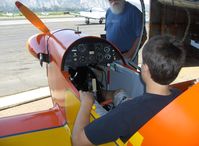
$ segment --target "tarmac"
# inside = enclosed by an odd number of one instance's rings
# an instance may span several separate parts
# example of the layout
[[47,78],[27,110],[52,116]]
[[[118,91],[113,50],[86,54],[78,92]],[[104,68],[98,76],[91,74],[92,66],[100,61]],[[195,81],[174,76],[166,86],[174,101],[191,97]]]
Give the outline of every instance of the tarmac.
[[0,111],[3,110],[4,110],[14,107],[18,106],[32,102],[39,100],[43,100],[42,99],[50,97],[50,94],[49,87],[44,87],[42,88],[41,88],[33,90],[20,93],[13,95],[7,96],[0,98]]

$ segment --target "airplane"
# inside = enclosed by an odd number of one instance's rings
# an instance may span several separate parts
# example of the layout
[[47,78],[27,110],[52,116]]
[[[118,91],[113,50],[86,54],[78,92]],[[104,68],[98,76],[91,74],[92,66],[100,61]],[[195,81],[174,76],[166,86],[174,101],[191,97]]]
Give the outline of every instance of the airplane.
[[96,7],[92,8],[88,11],[80,11],[80,12],[79,16],[84,17],[85,17],[85,22],[86,24],[90,24],[90,20],[93,19],[94,20],[98,20],[100,25],[101,24],[102,24],[105,19],[105,17],[106,11],[104,9],[100,8],[94,8]]
[[[0,118],[0,145],[5,146],[17,146],[21,145],[36,146],[48,146],[63,145],[72,146],[71,139],[71,133],[80,105],[78,89],[91,91],[96,93],[96,102],[97,100],[102,108],[107,104],[106,100],[105,103],[100,95],[100,88],[112,90],[122,88],[128,91],[129,95],[133,97],[140,95],[144,92],[145,87],[140,78],[140,72],[137,68],[126,63],[120,51],[112,44],[106,40],[95,36],[90,36],[79,31],[68,29],[62,29],[50,31],[49,29],[34,13],[21,3],[17,1],[16,6],[29,21],[42,32],[31,36],[28,41],[27,46],[29,51],[41,64],[45,63],[50,91],[54,107],[47,110],[24,114],[10,117]],[[198,107],[199,99],[198,97],[199,85],[195,79],[189,80],[169,85],[175,87],[184,92],[148,121],[125,143],[120,138],[113,142],[104,144],[103,146],[182,146],[199,146],[199,112]],[[199,17],[194,17],[194,20],[187,23],[187,18],[183,17],[179,17],[179,15],[185,16],[186,12],[184,9],[185,5],[179,7],[180,3],[166,3],[162,1],[161,6],[159,0],[151,0],[150,27],[149,38],[158,34],[171,33],[177,37],[181,38],[187,43],[187,47],[190,47],[187,52],[193,47],[188,40],[198,40],[199,32],[197,25],[194,21],[199,19]],[[199,9],[195,9],[195,3],[191,9],[190,5],[194,2],[190,1],[187,10],[188,10],[187,17],[192,16],[199,15]],[[102,115],[94,104],[91,113],[91,120],[94,120]],[[114,61],[119,59],[123,62],[120,64]],[[184,21],[187,26],[181,25]],[[165,5],[164,11],[161,7]],[[175,26],[178,26],[178,30],[176,30]],[[175,15],[170,15],[174,13],[178,13]],[[161,20],[166,17],[165,21]],[[188,26],[192,29],[187,29]]]

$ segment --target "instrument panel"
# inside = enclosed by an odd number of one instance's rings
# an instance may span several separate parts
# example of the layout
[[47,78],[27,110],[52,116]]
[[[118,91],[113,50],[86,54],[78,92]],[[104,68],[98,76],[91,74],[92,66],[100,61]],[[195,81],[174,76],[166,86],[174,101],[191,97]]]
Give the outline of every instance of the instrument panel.
[[82,38],[74,42],[69,48],[66,52],[63,59],[64,59],[64,70],[69,68],[67,67],[70,67],[75,68],[84,66],[95,65],[105,65],[114,61],[120,59],[120,55],[118,50],[111,44],[107,41],[103,39],[95,37],[85,37],[87,38]]

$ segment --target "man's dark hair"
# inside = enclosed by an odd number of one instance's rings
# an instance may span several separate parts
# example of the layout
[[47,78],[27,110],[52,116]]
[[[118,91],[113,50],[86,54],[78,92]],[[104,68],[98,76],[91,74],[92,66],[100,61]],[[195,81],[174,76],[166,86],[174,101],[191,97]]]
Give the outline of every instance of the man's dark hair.
[[143,61],[143,63],[148,65],[151,76],[152,79],[156,82],[163,85],[167,85],[174,81],[184,63],[185,59],[185,52],[180,43],[171,36],[167,35],[163,36],[156,36],[151,38],[146,44],[143,49],[142,55]]

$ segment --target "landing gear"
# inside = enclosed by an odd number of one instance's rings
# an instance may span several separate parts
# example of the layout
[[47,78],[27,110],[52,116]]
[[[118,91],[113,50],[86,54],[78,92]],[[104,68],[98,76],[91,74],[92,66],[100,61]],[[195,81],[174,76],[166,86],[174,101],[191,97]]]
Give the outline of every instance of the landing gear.
[[101,17],[99,20],[99,24],[102,24],[103,20]]
[[[85,18],[85,22],[88,26],[90,23],[90,19],[91,19],[97,20],[99,18]],[[102,24],[103,22],[103,18],[100,18],[99,20],[99,24]]]
[[89,18],[86,18],[85,22],[87,25],[91,23],[90,22]]

